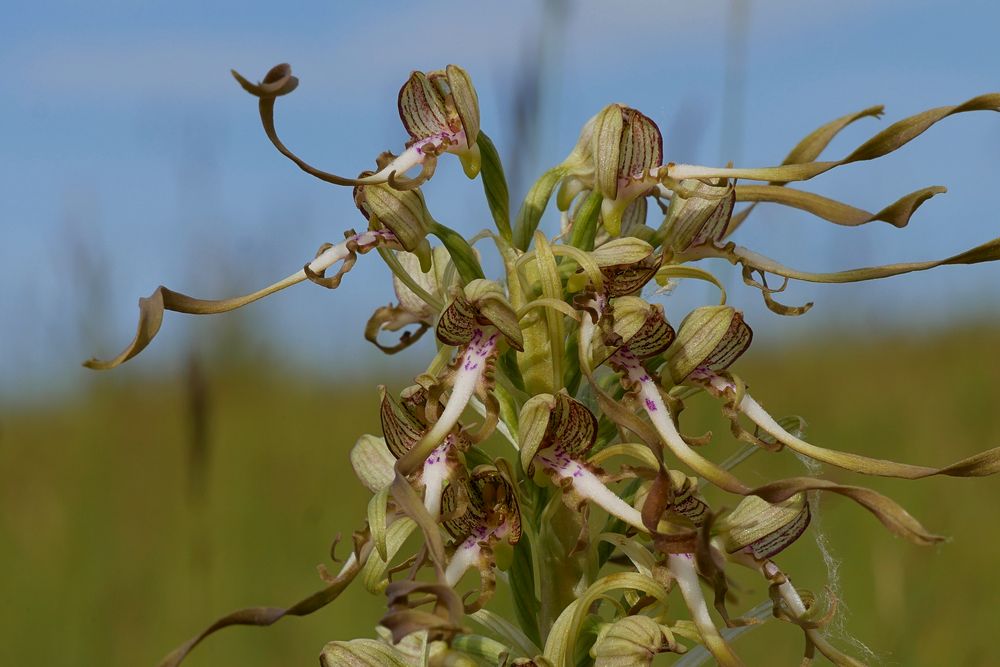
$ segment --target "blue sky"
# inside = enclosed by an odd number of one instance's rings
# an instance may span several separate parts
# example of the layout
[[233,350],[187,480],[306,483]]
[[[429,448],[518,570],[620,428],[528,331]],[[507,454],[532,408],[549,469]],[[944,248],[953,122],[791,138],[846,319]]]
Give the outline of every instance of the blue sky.
[[[884,102],[886,118],[859,122],[833,144],[830,155],[843,154],[889,122],[930,107],[957,103],[983,92],[1000,90],[999,6],[996,2],[794,2],[748,2],[742,97],[727,115],[725,87],[728,2],[567,2],[564,25],[541,40],[542,5],[522,0],[501,3],[413,2],[346,3],[128,2],[16,2],[6,5],[0,54],[4,75],[0,183],[2,198],[0,376],[5,394],[77,385],[85,377],[77,362],[93,354],[115,354],[133,332],[136,300],[161,284],[198,296],[221,297],[252,290],[297,269],[323,241],[337,241],[345,229],[364,225],[347,191],[304,176],[271,148],[259,127],[254,101],[230,80],[230,67],[258,79],[273,63],[291,62],[301,87],[279,104],[278,123],[286,142],[316,164],[349,175],[369,166],[379,151],[400,148],[406,137],[396,116],[396,92],[410,71],[460,63],[470,71],[479,91],[484,125],[505,156],[521,153],[534,174],[564,157],[583,122],[610,100],[636,106],[661,124],[667,160],[759,166],[777,163],[800,137],[835,116]],[[861,230],[838,228],[800,213],[761,207],[736,241],[796,266],[824,270],[944,256],[1000,235],[993,188],[1000,169],[1000,114],[978,113],[949,119],[903,150],[876,163],[849,166],[811,181],[805,188],[875,210],[924,185],[947,184],[950,192],[926,204],[905,231],[877,224]],[[254,306],[245,315],[195,318],[169,314],[157,344],[119,373],[140,373],[178,366],[192,341],[217,340],[239,316],[274,361],[308,364],[323,372],[389,367],[360,337],[370,311],[392,299],[388,276],[372,254],[332,293],[307,284]],[[873,333],[892,324],[918,330],[973,311],[998,313],[1000,268],[980,265],[851,286],[792,286],[787,302],[817,301],[811,314],[794,321],[764,311],[757,294],[734,284],[733,300],[772,344],[829,326]],[[425,190],[434,216],[469,235],[490,223],[479,185],[465,180],[455,160],[446,162]],[[507,114],[512,83],[541,43],[546,54],[540,140],[533,147],[515,141]],[[664,303],[673,321],[711,295],[700,288],[683,288]]]

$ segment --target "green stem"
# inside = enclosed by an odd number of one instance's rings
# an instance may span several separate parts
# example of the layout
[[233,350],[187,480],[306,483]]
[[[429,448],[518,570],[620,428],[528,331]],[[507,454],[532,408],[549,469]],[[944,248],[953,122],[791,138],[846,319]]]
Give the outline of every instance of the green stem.
[[425,290],[409,275],[399,262],[391,250],[383,247],[378,247],[377,251],[394,275],[419,298],[436,311],[440,312],[444,306],[442,301]]

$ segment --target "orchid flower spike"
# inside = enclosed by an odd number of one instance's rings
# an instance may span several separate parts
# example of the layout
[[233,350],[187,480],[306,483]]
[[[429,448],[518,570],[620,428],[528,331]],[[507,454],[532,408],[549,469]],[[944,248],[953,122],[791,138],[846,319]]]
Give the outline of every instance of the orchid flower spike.
[[[199,314],[230,311],[303,281],[336,288],[361,254],[375,250],[391,272],[397,301],[374,310],[364,337],[386,353],[399,352],[434,328],[437,352],[413,384],[398,394],[379,385],[381,436],[362,435],[349,454],[356,475],[371,493],[365,520],[336,575],[322,567],[323,589],[286,608],[256,607],[224,616],[163,660],[164,667],[175,667],[207,635],[234,624],[270,625],[286,615],[307,615],[334,600],[355,577],[388,602],[378,639],[331,642],[323,652],[322,664],[530,665],[564,667],[594,660],[598,667],[650,664],[659,652],[694,653],[677,664],[696,664],[705,648],[722,667],[743,666],[706,602],[702,580],[714,587],[716,609],[729,627],[774,617],[800,626],[806,634],[806,665],[818,650],[837,665],[859,666],[832,646],[820,631],[836,608],[795,587],[773,560],[806,531],[820,490],[849,498],[873,514],[890,531],[922,546],[942,542],[896,502],[872,490],[814,476],[777,479],[751,489],[732,473],[733,467],[757,449],[793,452],[852,472],[912,479],[933,475],[974,476],[1000,472],[1000,447],[940,468],[902,464],[819,447],[803,440],[801,418],[773,419],[731,367],[750,346],[754,334],[740,311],[728,305],[724,281],[691,262],[720,258],[742,267],[744,282],[760,290],[769,309],[787,316],[807,311],[775,302],[768,276],[827,283],[855,282],[951,265],[1000,261],[1000,238],[940,260],[822,273],[793,269],[728,240],[760,201],[786,205],[849,228],[879,220],[900,228],[941,186],[925,187],[874,213],[788,186],[844,165],[886,156],[946,117],[971,111],[1000,110],[1000,95],[993,93],[921,113],[892,124],[838,161],[818,158],[844,126],[881,112],[877,106],[833,120],[798,142],[781,165],[755,169],[664,163],[662,135],[654,121],[631,107],[610,103],[586,123],[569,155],[539,177],[511,220],[510,191],[499,152],[480,127],[479,99],[466,71],[458,67],[411,73],[398,93],[398,111],[408,137],[403,148],[377,155],[374,168],[351,179],[314,168],[283,145],[275,127],[274,104],[299,85],[288,65],[278,65],[256,84],[234,73],[241,86],[256,97],[264,131],[277,150],[304,171],[328,183],[350,187],[369,228],[322,247],[313,259],[287,278],[245,296],[217,301],[196,299],[161,287],[140,303],[140,323],[133,342],[113,360],[86,362],[91,368],[112,368],[140,352],[158,332],[165,310]],[[467,237],[433,219],[421,188],[445,153],[457,155],[468,178],[480,178],[493,229]],[[751,444],[719,464],[702,455],[712,436],[686,437],[679,419],[686,398],[700,391],[716,397],[735,437]],[[675,331],[662,306],[641,298],[653,279],[666,290],[678,279],[703,279],[720,289],[720,305],[693,309]],[[728,616],[728,565],[750,568],[768,584],[771,597],[739,619]],[[486,608],[499,579],[508,587],[515,614],[508,617]],[[714,512],[699,490],[709,483],[740,498]],[[552,194],[561,213],[557,230],[539,227]],[[488,458],[493,433],[510,443],[506,458]],[[471,568],[479,571],[479,588],[464,597],[458,593]],[[650,196],[663,214],[661,225],[647,225]],[[496,247],[499,263],[481,262],[484,239]],[[488,281],[484,266],[502,266],[503,278]],[[608,513],[599,534],[589,511]],[[399,332],[399,341],[388,345],[384,332]],[[483,418],[472,426],[470,407]]]

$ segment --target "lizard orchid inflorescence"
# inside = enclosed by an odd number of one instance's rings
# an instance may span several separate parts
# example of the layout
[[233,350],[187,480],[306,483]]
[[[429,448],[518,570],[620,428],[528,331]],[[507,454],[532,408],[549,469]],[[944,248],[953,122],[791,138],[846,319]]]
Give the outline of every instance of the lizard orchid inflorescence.
[[[722,666],[743,665],[731,643],[731,628],[775,618],[803,629],[807,662],[818,652],[837,665],[862,664],[836,648],[824,632],[837,603],[796,588],[773,559],[805,532],[823,494],[834,493],[853,500],[893,532],[921,546],[941,541],[895,502],[871,489],[804,475],[751,486],[733,470],[750,452],[792,453],[855,473],[913,479],[934,475],[981,477],[1000,471],[1000,447],[939,467],[898,463],[807,443],[801,418],[771,416],[733,366],[752,343],[752,331],[741,312],[729,305],[723,283],[696,262],[719,257],[741,267],[744,279],[778,315],[800,315],[810,307],[779,304],[767,277],[820,282],[857,282],[948,265],[1000,260],[1000,238],[941,260],[819,273],[793,269],[729,241],[760,201],[791,206],[839,225],[856,226],[880,220],[902,228],[921,204],[944,188],[923,188],[874,213],[790,186],[832,169],[892,153],[949,115],[1000,108],[1000,93],[900,119],[839,160],[818,159],[834,137],[851,122],[882,113],[877,106],[830,121],[797,143],[781,165],[763,168],[709,167],[669,163],[657,123],[633,108],[611,103],[586,123],[572,152],[533,184],[512,223],[507,186],[499,154],[481,127],[477,94],[466,71],[452,64],[437,72],[414,72],[399,92],[399,113],[410,139],[399,154],[380,153],[373,168],[352,179],[320,170],[298,157],[279,139],[274,120],[275,102],[299,84],[287,65],[278,65],[256,84],[234,73],[243,88],[258,98],[263,127],[273,146],[306,172],[334,185],[351,186],[365,231],[347,230],[341,242],[326,245],[296,273],[255,293],[219,301],[197,299],[162,287],[142,301],[135,339],[111,361],[88,360],[91,368],[112,368],[137,355],[158,332],[165,310],[198,314],[227,312],[304,280],[335,289],[361,254],[376,250],[390,270],[398,303],[376,309],[364,336],[386,354],[398,353],[433,328],[437,354],[409,387],[371,390],[383,433],[362,435],[349,456],[356,474],[372,494],[364,526],[354,534],[352,553],[322,590],[288,608],[253,608],[229,614],[164,659],[175,666],[208,634],[233,624],[269,625],[286,615],[305,615],[331,602],[355,579],[387,602],[375,638],[331,642],[321,652],[324,665],[649,665],[656,654],[709,654]],[[496,227],[469,240],[433,218],[420,188],[448,152],[457,156],[467,177],[480,180]],[[745,451],[720,463],[708,436],[685,435],[677,416],[696,393],[715,398]],[[687,278],[717,285],[721,302],[698,307],[672,325],[653,285]],[[732,616],[729,570],[751,569],[771,591],[760,614]],[[503,275],[489,280],[472,243],[489,240],[502,260]],[[497,583],[509,589],[515,615],[508,619],[489,608]],[[545,210],[553,197],[562,221],[550,236],[538,230]]]

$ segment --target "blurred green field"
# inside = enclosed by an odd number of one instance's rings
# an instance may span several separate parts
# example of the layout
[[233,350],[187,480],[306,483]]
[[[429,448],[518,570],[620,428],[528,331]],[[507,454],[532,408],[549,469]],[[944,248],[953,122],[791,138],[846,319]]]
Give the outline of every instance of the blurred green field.
[[[346,454],[359,433],[377,431],[374,379],[342,387],[269,372],[258,367],[206,368],[207,466],[202,497],[192,492],[190,392],[184,379],[137,383],[134,367],[99,376],[87,393],[65,403],[8,410],[0,417],[0,628],[0,665],[150,666],[217,616],[243,605],[286,605],[319,587],[315,566],[325,561],[333,535],[362,526],[367,494],[351,473]],[[814,340],[778,349],[753,349],[736,369],[753,385],[755,395],[776,414],[801,413],[809,422],[808,438],[818,444],[927,464],[943,464],[1000,443],[1000,329],[983,326],[914,338]],[[959,480],[947,478],[919,481],[876,480],[869,485],[895,497],[931,529],[955,537],[938,548],[919,549],[889,535],[870,515],[843,500],[825,499],[819,522],[837,558],[847,629],[889,665],[995,665],[1000,601],[1000,538],[996,534],[1000,479]],[[188,665],[313,665],[325,641],[369,634],[383,604],[358,586],[327,609],[305,619],[287,619],[268,629],[230,628],[207,640],[189,659]],[[774,622],[747,635],[735,645],[750,665],[797,665],[802,643],[798,630]],[[799,585],[820,591],[827,573],[810,532],[778,559]],[[696,400],[681,421],[690,434],[713,427],[719,459],[736,447],[726,427],[713,420],[711,400]],[[757,455],[739,471],[750,482],[804,471],[791,453]],[[750,590],[759,601],[767,589]]]

